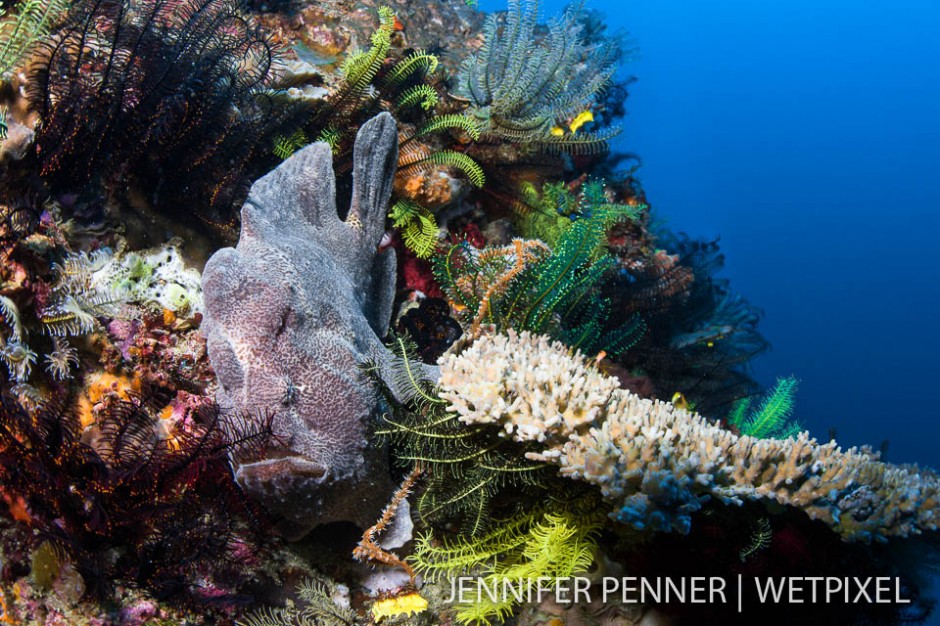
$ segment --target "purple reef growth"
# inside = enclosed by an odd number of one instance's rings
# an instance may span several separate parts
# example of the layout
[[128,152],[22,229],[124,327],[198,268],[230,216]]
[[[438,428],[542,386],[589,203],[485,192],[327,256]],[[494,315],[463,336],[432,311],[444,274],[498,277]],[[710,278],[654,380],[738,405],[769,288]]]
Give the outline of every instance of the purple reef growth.
[[209,258],[203,277],[209,357],[220,382],[219,403],[234,414],[274,414],[274,432],[281,440],[263,460],[236,466],[236,479],[248,491],[285,520],[282,529],[286,537],[299,538],[320,524],[342,520],[370,525],[391,492],[386,452],[371,442],[370,432],[378,411],[375,391],[358,366],[369,359],[385,370],[394,358],[379,340],[388,330],[395,287],[395,252],[379,251],[397,158],[397,126],[390,114],[382,113],[363,125],[355,141],[352,203],[345,221],[338,216],[331,149],[323,142],[302,149],[253,185],[241,213],[242,227],[237,247],[222,249]]

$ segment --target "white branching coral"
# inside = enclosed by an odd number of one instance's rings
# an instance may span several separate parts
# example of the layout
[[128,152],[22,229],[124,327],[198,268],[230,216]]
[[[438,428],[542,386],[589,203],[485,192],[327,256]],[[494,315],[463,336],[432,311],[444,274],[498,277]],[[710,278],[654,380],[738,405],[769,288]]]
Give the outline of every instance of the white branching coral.
[[640,529],[689,531],[692,513],[711,497],[735,504],[746,500],[767,500],[803,509],[812,518],[824,522],[846,539],[867,541],[937,530],[940,522],[940,480],[936,475],[882,463],[867,448],[842,450],[835,442],[820,444],[805,432],[784,441],[735,435],[700,416],[665,402],[646,400],[617,387],[616,380],[607,377],[562,344],[539,337],[513,333],[503,336],[484,336],[459,355],[441,361],[441,394],[464,422],[497,424],[518,441],[541,441],[545,449],[528,456],[558,466],[562,475],[595,485],[615,507],[610,517]]
[[570,354],[567,348],[561,352],[548,338],[523,332],[520,336],[510,329],[509,335],[495,335],[475,343],[460,354],[449,356],[442,366],[441,397],[450,403],[449,410],[456,412],[463,423],[497,423],[517,441],[562,442],[569,434],[590,425],[610,400],[612,392],[619,387],[619,382],[581,364],[580,353]]

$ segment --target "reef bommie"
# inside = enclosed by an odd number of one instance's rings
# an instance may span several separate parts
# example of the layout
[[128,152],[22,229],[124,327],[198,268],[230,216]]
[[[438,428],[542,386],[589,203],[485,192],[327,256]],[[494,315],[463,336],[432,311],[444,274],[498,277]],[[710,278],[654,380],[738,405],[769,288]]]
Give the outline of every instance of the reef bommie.
[[735,623],[730,607],[584,603],[568,607],[509,598],[448,603],[444,580],[470,574],[489,587],[531,590],[542,581],[579,577],[596,586],[604,575],[889,576],[912,602],[906,605],[749,606],[752,620],[903,624],[924,619],[933,605],[919,571],[936,553],[939,479],[931,471],[890,465],[871,450],[820,443],[792,421],[796,380],[787,377],[763,396],[747,365],[768,346],[759,331],[760,312],[717,275],[724,262],[717,245],[654,227],[634,162],[610,152],[631,81],[616,78],[629,49],[580,3],[542,25],[537,2],[509,1],[506,12],[485,16],[467,2],[237,2],[229,0],[33,0],[3,4],[0,27],[0,618],[4,623],[320,625],[382,623],[544,624]]

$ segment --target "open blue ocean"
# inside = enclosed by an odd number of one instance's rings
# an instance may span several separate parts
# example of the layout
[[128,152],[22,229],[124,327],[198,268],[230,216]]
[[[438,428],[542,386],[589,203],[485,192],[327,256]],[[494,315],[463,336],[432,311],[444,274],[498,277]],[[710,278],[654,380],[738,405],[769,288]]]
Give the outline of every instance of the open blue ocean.
[[[602,11],[611,30],[624,32],[637,49],[636,61],[624,64],[622,72],[636,77],[627,102],[628,117],[618,147],[643,159],[638,175],[652,205],[671,228],[697,236],[720,236],[731,284],[766,313],[760,328],[773,347],[753,364],[759,380],[769,386],[777,376],[794,375],[800,379],[796,416],[821,440],[834,428],[842,445],[878,444],[888,439],[888,460],[940,467],[940,403],[936,402],[940,330],[940,264],[936,258],[940,210],[940,154],[940,39],[936,35],[940,5],[929,1],[880,1],[704,2],[696,0],[595,0],[586,6]],[[556,0],[541,3],[546,17],[559,12],[566,3]],[[502,10],[502,0],[484,0],[481,9]]]
[[[935,401],[940,351],[940,264],[936,258],[940,225],[940,115],[940,39],[936,35],[940,4],[926,0],[884,1],[703,2],[698,0],[636,0],[626,3],[598,0],[589,5],[603,12],[611,29],[621,29],[637,48],[636,59],[621,70],[635,77],[627,107],[629,114],[619,146],[643,159],[639,175],[651,202],[673,229],[720,237],[732,284],[766,312],[761,326],[773,349],[754,361],[755,374],[764,385],[791,373],[800,379],[796,415],[821,440],[834,428],[842,445],[888,443],[888,460],[940,468],[940,403]],[[545,2],[546,13],[558,12],[565,2]],[[481,5],[495,10],[501,2],[486,0]],[[936,614],[927,623],[940,624]]]

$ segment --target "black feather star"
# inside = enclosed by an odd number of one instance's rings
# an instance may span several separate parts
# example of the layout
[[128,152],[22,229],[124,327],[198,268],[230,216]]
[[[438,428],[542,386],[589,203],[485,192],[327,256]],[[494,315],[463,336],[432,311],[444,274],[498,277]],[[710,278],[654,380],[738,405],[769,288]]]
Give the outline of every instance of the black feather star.
[[216,405],[208,403],[192,410],[179,428],[161,424],[160,407],[166,406],[171,394],[161,389],[145,390],[138,395],[110,403],[98,413],[95,425],[83,431],[77,416],[61,405],[45,404],[30,413],[8,394],[0,394],[0,483],[5,500],[21,505],[35,534],[66,554],[92,590],[103,595],[116,580],[143,585],[162,595],[195,589],[194,580],[215,571],[223,580],[232,581],[246,555],[254,548],[259,555],[269,535],[269,521],[253,502],[243,495],[233,478],[228,459],[258,458],[271,436],[271,419],[223,419]]
[[273,105],[268,88],[274,78],[275,45],[245,17],[238,0],[82,0],[75,5],[65,27],[40,45],[30,73],[29,101],[42,120],[36,140],[40,169],[45,180],[55,192],[93,192],[110,183],[121,194],[129,187],[143,192],[159,211],[191,212],[207,221],[233,220],[232,206],[251,178],[276,163],[269,151],[275,137],[289,131],[293,108]]

